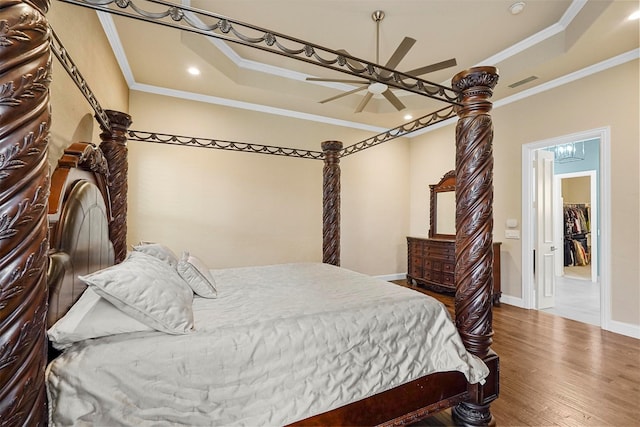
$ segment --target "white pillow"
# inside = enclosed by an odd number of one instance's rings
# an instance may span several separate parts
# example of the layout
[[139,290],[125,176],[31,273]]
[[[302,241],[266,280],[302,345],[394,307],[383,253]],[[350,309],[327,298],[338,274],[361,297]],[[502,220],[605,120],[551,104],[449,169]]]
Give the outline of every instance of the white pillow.
[[142,252],[155,257],[166,262],[173,267],[177,266],[178,260],[177,255],[168,247],[162,244],[158,243],[141,242],[137,245],[133,246],[133,250],[138,252]]
[[109,302],[94,292],[91,287],[87,289],[65,315],[56,322],[47,332],[49,339],[55,349],[62,350],[76,342],[88,339],[117,334],[144,331],[152,331],[155,330],[124,313]]
[[179,274],[187,283],[195,293],[201,297],[208,298],[217,298],[217,290],[215,286],[215,282],[207,266],[197,257],[189,254],[189,252],[185,251],[182,256],[176,267]]
[[145,324],[157,330],[173,334],[182,334],[190,332],[194,328],[192,307],[193,297],[193,292],[175,270],[165,262],[145,253],[134,251],[121,263],[79,278],[92,287],[95,292],[132,317]]

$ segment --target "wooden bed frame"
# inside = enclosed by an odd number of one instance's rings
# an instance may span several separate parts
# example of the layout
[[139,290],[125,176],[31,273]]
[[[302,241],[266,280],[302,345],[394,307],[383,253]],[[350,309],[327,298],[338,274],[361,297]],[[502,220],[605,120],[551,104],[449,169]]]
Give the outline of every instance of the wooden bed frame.
[[[55,203],[64,199],[65,187],[77,168],[88,170],[104,196],[109,210],[109,235],[114,248],[115,263],[126,256],[127,132],[131,119],[127,114],[106,110],[111,126],[102,128],[100,151],[86,144],[77,144],[61,158],[60,166],[68,170],[63,181],[57,171],[50,182],[47,160],[50,115],[48,90],[51,68],[50,30],[45,17],[49,0],[15,0],[0,6],[0,20],[13,30],[0,46],[1,84],[5,90],[0,105],[0,254],[0,417],[2,425],[45,425],[48,419],[43,370],[47,362],[46,321],[48,313],[47,277],[49,241],[47,198],[53,215],[61,207]],[[456,74],[451,83],[460,92],[456,133],[456,270],[456,326],[468,351],[484,360],[491,372],[484,384],[468,384],[461,373],[442,373],[430,375],[371,397],[297,423],[295,425],[388,425],[409,424],[445,408],[453,407],[453,417],[460,425],[486,425],[495,423],[490,411],[490,403],[497,398],[499,389],[499,357],[489,349],[492,341],[492,290],[493,174],[491,104],[489,100],[498,77],[494,67],[479,67]],[[323,262],[339,265],[340,214],[339,207],[340,193],[339,142],[327,141],[321,145],[325,154],[323,203]]]

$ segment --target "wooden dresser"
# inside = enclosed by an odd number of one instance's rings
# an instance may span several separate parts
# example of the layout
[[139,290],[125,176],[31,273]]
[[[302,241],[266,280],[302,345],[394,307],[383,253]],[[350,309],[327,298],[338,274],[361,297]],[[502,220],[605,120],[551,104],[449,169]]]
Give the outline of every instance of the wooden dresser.
[[[437,292],[455,294],[454,274],[455,270],[455,241],[448,239],[407,237],[408,249],[408,266],[407,281],[411,284],[418,285]],[[493,242],[493,305],[499,305],[501,293],[500,272],[500,242]]]

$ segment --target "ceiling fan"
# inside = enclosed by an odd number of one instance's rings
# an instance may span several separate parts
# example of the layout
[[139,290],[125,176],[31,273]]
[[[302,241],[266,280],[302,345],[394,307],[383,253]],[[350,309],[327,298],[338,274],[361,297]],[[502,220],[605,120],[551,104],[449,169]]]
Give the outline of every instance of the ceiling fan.
[[[347,79],[330,79],[309,77],[305,80],[312,81],[319,81],[359,84],[363,86],[357,88],[323,100],[319,103],[326,103],[364,90],[368,90],[366,94],[355,110],[356,113],[362,112],[371,99],[376,94],[381,94],[399,111],[406,107],[391,90],[388,85],[379,82]],[[406,55],[412,46],[415,44],[416,40],[409,37],[405,37],[384,66],[390,69],[394,69]],[[416,77],[425,74],[447,68],[457,65],[456,59],[452,58],[447,60],[422,67],[407,72],[405,73]],[[376,23],[376,63],[379,64],[379,29],[380,23],[386,15],[381,10],[377,10],[372,13],[371,17]],[[356,62],[352,62],[352,66],[360,68],[362,65]],[[345,50],[338,50],[339,53],[348,54]]]

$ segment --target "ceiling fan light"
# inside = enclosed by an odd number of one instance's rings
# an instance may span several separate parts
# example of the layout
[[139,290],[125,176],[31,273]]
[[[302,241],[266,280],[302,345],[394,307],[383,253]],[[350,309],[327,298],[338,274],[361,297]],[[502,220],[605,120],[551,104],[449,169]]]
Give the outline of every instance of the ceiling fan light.
[[368,87],[368,91],[373,94],[381,94],[387,90],[388,88],[389,87],[385,84],[378,82],[373,82],[375,83],[371,83]]

